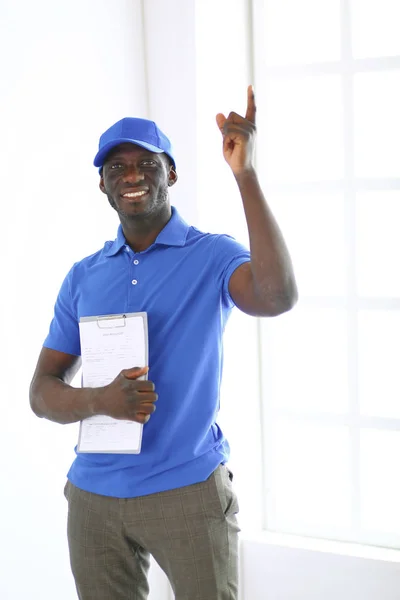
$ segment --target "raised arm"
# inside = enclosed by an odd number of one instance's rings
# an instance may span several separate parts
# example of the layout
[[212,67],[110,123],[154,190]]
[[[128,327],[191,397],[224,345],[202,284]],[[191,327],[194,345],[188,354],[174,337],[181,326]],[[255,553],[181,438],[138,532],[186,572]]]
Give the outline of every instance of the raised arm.
[[229,291],[236,305],[247,314],[261,316],[275,316],[291,309],[297,301],[297,289],[291,259],[281,232],[261,189],[254,166],[253,160],[256,132],[256,108],[253,87],[249,86],[248,91],[247,108],[245,118],[232,111],[227,117],[220,113],[215,119],[223,137],[223,155],[232,170],[241,194],[249,234],[251,261],[238,267],[231,276],[229,284]]

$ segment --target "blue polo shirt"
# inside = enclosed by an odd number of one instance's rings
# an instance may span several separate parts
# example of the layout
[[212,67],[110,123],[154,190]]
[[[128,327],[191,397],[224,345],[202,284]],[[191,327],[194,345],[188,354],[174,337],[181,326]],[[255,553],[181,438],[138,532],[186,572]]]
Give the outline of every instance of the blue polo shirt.
[[144,426],[141,454],[96,454],[78,453],[68,474],[70,481],[79,488],[98,494],[123,498],[140,496],[193,484],[207,479],[219,464],[228,461],[229,445],[217,423],[222,365],[222,334],[233,305],[228,289],[230,276],[240,264],[250,260],[249,251],[229,236],[204,233],[187,225],[173,207],[171,218],[152,245],[144,251],[135,253],[127,244],[120,225],[115,242],[106,242],[103,249],[75,264],[64,280],[55,305],[55,312],[44,347],[80,356],[79,321],[81,317],[143,311],[147,312],[149,341],[149,379],[154,382],[158,398],[155,412]]

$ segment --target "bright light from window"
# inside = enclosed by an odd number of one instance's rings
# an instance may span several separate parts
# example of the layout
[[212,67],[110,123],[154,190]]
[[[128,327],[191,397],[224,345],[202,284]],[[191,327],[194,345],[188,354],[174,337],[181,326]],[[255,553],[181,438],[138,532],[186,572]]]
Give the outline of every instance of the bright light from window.
[[355,168],[357,177],[400,177],[400,121],[399,117],[400,95],[400,70],[386,71],[360,73],[355,76],[354,99],[354,108],[355,126],[354,130],[355,142]]
[[332,75],[316,77],[308,76],[300,78],[280,79],[263,85],[261,89],[261,104],[264,108],[260,113],[259,123],[260,137],[264,144],[259,148],[259,164],[268,169],[268,178],[272,181],[308,181],[341,178],[344,172],[342,97],[340,76]]
[[400,38],[399,34],[400,4],[398,0],[351,0],[353,37],[353,53],[355,58],[362,58],[382,56],[400,55]]
[[301,63],[315,62],[316,58],[320,61],[329,61],[338,60],[340,56],[340,0],[307,0],[303,1],[295,0],[270,0],[266,3],[265,20],[266,60],[268,65],[283,65]]

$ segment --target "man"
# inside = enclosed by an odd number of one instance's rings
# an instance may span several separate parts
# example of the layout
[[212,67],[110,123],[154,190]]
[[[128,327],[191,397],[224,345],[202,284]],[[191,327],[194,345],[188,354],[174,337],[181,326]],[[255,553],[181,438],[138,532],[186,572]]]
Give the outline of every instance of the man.
[[[223,140],[223,154],[235,177],[243,202],[249,233],[251,253],[227,235],[208,235],[188,226],[169,203],[168,188],[177,182],[176,166],[170,142],[152,121],[124,118],[102,134],[94,163],[100,170],[100,189],[117,212],[121,223],[116,240],[105,244],[103,249],[75,264],[63,282],[55,307],[55,312],[31,385],[31,406],[36,415],[61,423],[73,423],[97,414],[144,423],[141,454],[78,454],[68,474],[65,494],[68,500],[68,537],[72,570],[80,600],[144,600],[148,595],[147,572],[151,553],[169,578],[177,600],[231,600],[237,598],[237,502],[226,465],[230,449],[217,423],[221,369],[221,338],[226,321],[234,304],[249,315],[274,316],[291,309],[298,297],[290,258],[281,234],[262,193],[253,164],[256,110],[253,90],[250,85],[245,119],[235,113],[216,115]],[[149,366],[123,370],[113,382],[101,388],[73,388],[68,385],[80,366],[79,321],[80,317],[147,311],[149,336]],[[149,381],[138,379],[149,371]]]

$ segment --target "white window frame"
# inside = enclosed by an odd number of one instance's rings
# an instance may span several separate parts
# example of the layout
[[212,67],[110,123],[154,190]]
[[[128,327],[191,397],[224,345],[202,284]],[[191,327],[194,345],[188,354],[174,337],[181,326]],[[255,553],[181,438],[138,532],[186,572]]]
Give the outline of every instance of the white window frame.
[[[341,180],[290,184],[284,183],[269,184],[266,188],[267,194],[307,193],[340,191],[344,196],[345,204],[346,240],[347,252],[346,275],[347,294],[345,298],[313,297],[302,297],[302,303],[304,307],[333,308],[345,308],[347,312],[349,393],[349,413],[342,415],[298,412],[273,408],[268,392],[268,372],[261,373],[262,435],[264,442],[264,513],[263,526],[265,530],[275,531],[271,524],[274,520],[274,503],[270,498],[274,483],[271,477],[273,457],[270,442],[275,421],[280,417],[286,417],[296,421],[304,420],[320,424],[339,424],[349,426],[351,438],[352,522],[351,529],[333,531],[323,527],[318,531],[291,530],[283,532],[396,548],[400,548],[400,535],[375,532],[363,533],[360,521],[360,432],[364,427],[388,431],[400,431],[400,419],[368,417],[360,415],[358,392],[358,375],[357,348],[358,330],[357,319],[359,311],[363,309],[394,311],[400,310],[400,298],[361,298],[357,295],[356,282],[356,192],[375,190],[400,190],[400,178],[356,178],[354,166],[354,116],[353,111],[354,77],[357,73],[400,69],[400,56],[365,59],[353,59],[351,44],[351,0],[341,0],[341,56],[339,61],[301,65],[269,67],[265,63],[265,34],[263,30],[264,12],[269,0],[252,0],[253,60],[255,90],[262,88],[258,83],[264,78],[272,82],[276,79],[310,75],[339,74],[342,80],[343,108],[343,125],[345,153],[344,176]],[[260,352],[268,352],[262,345],[260,327]]]

